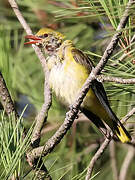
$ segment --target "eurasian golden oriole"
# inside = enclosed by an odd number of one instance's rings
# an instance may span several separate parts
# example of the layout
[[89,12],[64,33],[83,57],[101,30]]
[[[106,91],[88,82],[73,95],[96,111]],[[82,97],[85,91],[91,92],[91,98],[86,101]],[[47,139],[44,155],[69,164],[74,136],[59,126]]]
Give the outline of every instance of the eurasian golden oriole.
[[[42,49],[48,57],[47,58],[47,64],[50,72],[49,79],[50,86],[55,93],[56,97],[60,100],[62,104],[67,105],[71,105],[75,100],[78,94],[84,83],[88,77],[91,71],[94,67],[92,62],[87,55],[75,47],[71,40],[64,40],[65,36],[60,33],[48,28],[43,28],[35,35],[28,35],[25,37],[34,41],[27,42],[24,44],[35,44],[42,48]],[[82,104],[81,103],[80,111],[84,113],[98,128],[105,129],[107,128],[106,125],[107,124],[116,136],[124,143],[130,141],[131,137],[110,107],[104,88],[101,82],[94,80],[92,83],[91,87],[85,97]]]

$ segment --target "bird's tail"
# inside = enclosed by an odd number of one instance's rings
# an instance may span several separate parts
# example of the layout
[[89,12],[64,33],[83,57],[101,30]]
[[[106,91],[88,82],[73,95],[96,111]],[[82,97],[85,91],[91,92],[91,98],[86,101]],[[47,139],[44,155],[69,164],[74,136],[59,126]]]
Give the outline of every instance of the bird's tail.
[[117,125],[117,126],[114,131],[114,132],[120,140],[122,143],[130,142],[131,141],[131,137],[127,131],[121,123],[119,122]]

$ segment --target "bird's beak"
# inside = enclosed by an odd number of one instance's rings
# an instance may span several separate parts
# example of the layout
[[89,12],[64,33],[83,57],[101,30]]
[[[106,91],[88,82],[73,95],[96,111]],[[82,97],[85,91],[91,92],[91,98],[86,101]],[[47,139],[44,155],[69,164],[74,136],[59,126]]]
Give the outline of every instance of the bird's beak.
[[33,40],[34,41],[25,42],[24,45],[30,44],[34,44],[38,43],[39,44],[41,42],[42,38],[40,38],[34,35],[27,35],[26,34],[25,39]]

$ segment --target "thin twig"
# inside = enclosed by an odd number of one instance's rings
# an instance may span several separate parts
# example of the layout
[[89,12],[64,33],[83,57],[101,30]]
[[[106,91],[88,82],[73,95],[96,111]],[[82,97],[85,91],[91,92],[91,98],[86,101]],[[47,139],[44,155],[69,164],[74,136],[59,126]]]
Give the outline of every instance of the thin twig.
[[98,75],[97,78],[99,81],[104,82],[113,82],[123,84],[135,84],[135,78],[125,79],[119,77],[115,77],[102,75]]
[[135,115],[135,108],[134,108],[128,112],[124,118],[122,118],[121,122],[124,124],[134,113]]
[[[129,118],[135,114],[135,108],[132,108],[121,120],[122,124],[126,123],[126,122]],[[129,144],[135,148],[135,140],[133,136],[131,142],[127,143]]]
[[96,162],[101,156],[107,147],[111,139],[107,139],[107,137],[104,142],[102,144],[98,150],[92,158],[88,167],[87,173],[85,179],[85,180],[89,180],[92,174],[93,169]]
[[[118,62],[122,61],[123,60],[129,55],[130,55],[133,50],[131,52],[127,52],[126,54],[124,51],[121,57],[120,56]],[[130,44],[134,43],[135,39],[135,35],[134,35],[131,40],[130,40],[128,44],[132,45]],[[117,63],[113,64],[115,67],[116,64]]]
[[126,180],[127,179],[126,176],[127,178],[127,173],[130,165],[134,157],[135,153],[135,148],[131,146],[129,146],[128,149],[128,151],[123,163],[120,171],[119,180]]
[[[13,117],[14,115],[16,122],[19,117],[18,113],[17,112],[14,104],[11,97],[5,81],[3,76],[1,72],[0,73],[0,101],[5,111],[8,116],[13,115]],[[11,178],[12,179],[18,179],[17,175],[13,174]],[[25,137],[25,131],[24,129],[23,138]]]
[[[87,175],[86,174],[87,179],[85,180],[89,180],[91,176],[93,168],[95,164],[97,159],[101,157],[100,156],[103,154],[101,153],[100,155],[100,150],[101,152],[105,150],[104,148],[106,148],[109,143],[111,141],[109,141],[107,145],[107,141],[106,144],[104,140],[104,142],[105,146],[100,147],[96,154],[94,155],[92,159],[88,168]],[[135,108],[134,108],[130,111],[129,112],[121,121],[122,123],[126,122],[126,120],[132,116],[135,112]],[[117,178],[118,180],[118,174],[116,169],[115,171],[115,175]],[[130,145],[134,145],[132,147],[134,148],[134,146],[135,143],[133,139],[132,138],[132,143],[134,143]],[[115,162],[113,162],[113,167],[114,165],[115,164],[117,163]]]
[[[96,162],[99,157],[100,159],[100,157],[109,143],[111,141],[109,139],[105,139],[107,140],[103,142],[102,147],[99,148],[99,149],[93,157],[90,162],[87,173],[86,178],[86,180],[89,180],[91,176],[92,172],[93,169]],[[122,122],[124,122],[135,113],[135,108],[134,108],[130,111],[129,112],[122,120]],[[132,147],[134,148],[134,147],[134,143],[135,145],[134,140],[132,140],[133,142],[133,144],[131,142],[131,145],[133,145]]]
[[115,142],[112,140],[109,145],[110,154],[111,162],[112,170],[113,174],[113,178],[114,180],[118,180],[118,169],[116,159],[115,146]]
[[[39,59],[45,73],[45,78],[46,78],[44,90],[45,90],[44,94],[44,98],[46,101],[44,105],[43,105],[41,110],[36,119],[37,119],[37,123],[38,123],[41,118],[44,123],[45,115],[43,114],[47,114],[47,112],[49,109],[51,102],[51,92],[49,86],[48,80],[49,72],[46,64],[46,60],[43,54],[38,46],[33,45],[33,47]],[[29,26],[22,15],[16,2],[14,1],[16,0],[9,0],[9,2],[15,13],[22,26],[25,30],[27,34],[32,34],[32,32]],[[36,134],[40,134],[40,130],[41,131],[40,129]],[[38,126],[37,124],[35,125]],[[41,126],[42,128],[42,125]]]
[[[99,74],[100,70],[104,67],[107,62],[108,59],[111,55],[113,51],[116,46],[119,39],[119,35],[120,36],[122,32],[120,32],[121,28],[124,28],[128,20],[129,14],[129,10],[131,6],[134,1],[133,0],[129,0],[129,1],[126,8],[124,13],[117,28],[117,31],[120,31],[116,33],[113,37],[110,43],[105,51],[103,56],[102,57],[100,61],[94,70],[95,70],[94,75],[95,75]],[[100,156],[101,158],[101,156],[105,149],[108,145],[110,141],[109,139],[106,139],[102,145],[93,157],[91,161],[90,160],[90,164],[87,171],[86,180],[89,180],[91,176],[93,168],[94,168],[95,163]]]
[[[39,59],[44,71],[45,76],[44,97],[44,104],[43,104],[41,109],[36,118],[36,123],[35,127],[33,131],[32,138],[31,137],[32,146],[35,147],[39,146],[41,130],[43,126],[43,125],[46,121],[49,109],[51,105],[51,91],[49,85],[48,79],[49,73],[49,71],[46,64],[46,60],[43,54],[38,46],[32,45],[33,49],[34,47],[35,52]],[[9,0],[9,2],[15,13],[22,26],[25,30],[27,34],[32,34],[32,31],[22,15],[17,4],[14,0]]]
[[118,42],[120,35],[121,37],[122,31],[122,30],[125,26],[128,20],[130,12],[131,5],[134,3],[134,0],[129,0],[129,1],[126,8],[124,13],[116,30],[116,34],[113,36],[111,41],[107,47],[100,61],[97,65],[93,72],[95,76],[96,75],[99,74],[99,73],[103,68],[107,62],[109,58],[113,52]]
[[16,119],[18,117],[19,117],[16,110],[13,102],[7,87],[5,81],[1,72],[0,73],[0,100],[2,105],[4,109],[7,114],[7,115],[11,115],[11,113],[15,114]]
[[133,43],[135,40],[135,35],[134,35],[131,40],[130,43]]
[[[44,85],[44,105],[43,103],[42,107],[40,111],[36,117],[36,122],[33,132],[31,139],[32,146],[34,147],[38,147],[40,142],[41,131],[45,122],[46,122],[48,116],[48,112],[50,108],[52,100],[52,96],[49,85],[48,78],[49,73],[47,72],[45,77],[46,79]],[[48,90],[49,88],[49,92]]]
[[[33,132],[33,134],[34,140],[32,140],[33,146],[38,146],[39,144],[40,134],[42,126],[43,128],[43,123],[44,123],[47,117],[48,111],[51,104],[51,93],[48,83],[49,85],[48,80],[49,72],[47,67],[46,64],[46,60],[43,54],[39,48],[37,46],[33,45],[34,50],[38,57],[43,68],[46,80],[45,83],[45,88],[44,99],[46,100],[41,110],[36,119],[36,127],[40,127],[36,131],[34,127],[35,132]],[[27,34],[32,34],[32,32],[29,26],[22,15],[16,2],[14,1],[16,0],[8,0],[13,10],[16,15],[16,16],[20,22],[22,26],[25,30]],[[42,170],[47,171],[45,166],[43,164],[41,160],[41,158],[39,161],[42,166],[41,168],[41,172],[40,169],[38,172],[42,174]],[[38,162],[37,158],[36,161]],[[49,177],[50,179],[52,178],[50,177]],[[35,167],[35,164],[34,165]]]

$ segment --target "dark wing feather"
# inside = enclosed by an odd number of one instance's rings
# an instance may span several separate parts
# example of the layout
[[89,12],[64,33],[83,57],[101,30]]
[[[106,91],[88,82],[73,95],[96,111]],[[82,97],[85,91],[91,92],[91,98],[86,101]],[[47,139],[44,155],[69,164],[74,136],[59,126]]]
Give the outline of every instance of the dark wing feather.
[[96,80],[95,79],[92,83],[92,86],[91,87],[97,97],[102,105],[105,109],[110,117],[110,118],[116,122],[118,122],[118,119],[114,112],[113,112],[111,108],[108,100],[107,97],[106,93],[102,84],[103,83],[101,83]]
[[[92,83],[91,87],[93,90],[95,94],[99,100],[102,105],[108,113],[108,114],[112,120],[115,120],[113,121],[118,122],[118,119],[115,114],[112,110],[110,106],[109,101],[108,101],[106,93],[103,86],[101,82],[99,82],[96,80],[95,79]],[[89,57],[79,50],[77,49],[73,49],[72,51],[73,57],[77,63],[78,63],[85,66],[89,71],[90,73],[91,71],[94,66],[92,62],[89,58]]]
[[80,64],[86,67],[87,71],[88,69],[90,73],[91,71],[94,66],[92,62],[88,56],[86,55],[81,51],[77,49],[72,49],[72,54],[75,61]]
[[128,138],[131,139],[131,137],[129,133],[128,133],[123,125],[119,120],[115,114],[112,110],[107,99],[107,97],[104,89],[102,83],[101,83],[96,80],[92,83],[92,87],[91,87],[93,90],[95,94],[99,100],[100,102],[108,113],[108,114],[113,121],[113,127],[112,131],[113,129],[118,131],[116,132],[120,134],[119,135],[121,134],[118,128],[118,125],[121,126],[121,127],[126,135],[127,135]]
[[83,112],[84,113],[86,117],[94,123],[104,136],[107,136],[107,129],[103,122],[102,120],[101,122],[101,119],[90,111],[86,109],[81,107],[80,109],[82,113]]
[[[131,139],[130,135],[128,133],[113,111],[112,110],[110,106],[109,101],[108,101],[106,93],[102,84],[96,80],[95,79],[92,83],[91,87],[96,96],[108,114],[111,119],[112,119],[113,123],[113,129],[118,131],[116,132],[120,134],[120,132],[118,128],[118,125],[122,127],[126,135]],[[84,53],[77,49],[72,49],[73,58],[74,58],[76,62],[86,67],[86,68],[90,73],[94,66],[93,64],[87,55],[83,54]],[[104,135],[107,136],[106,131],[107,133],[106,128],[104,124],[100,119],[100,118],[96,116],[96,115],[89,111],[84,108],[83,110],[82,108],[82,113],[83,111],[85,115],[93,121],[95,125],[99,128]]]

